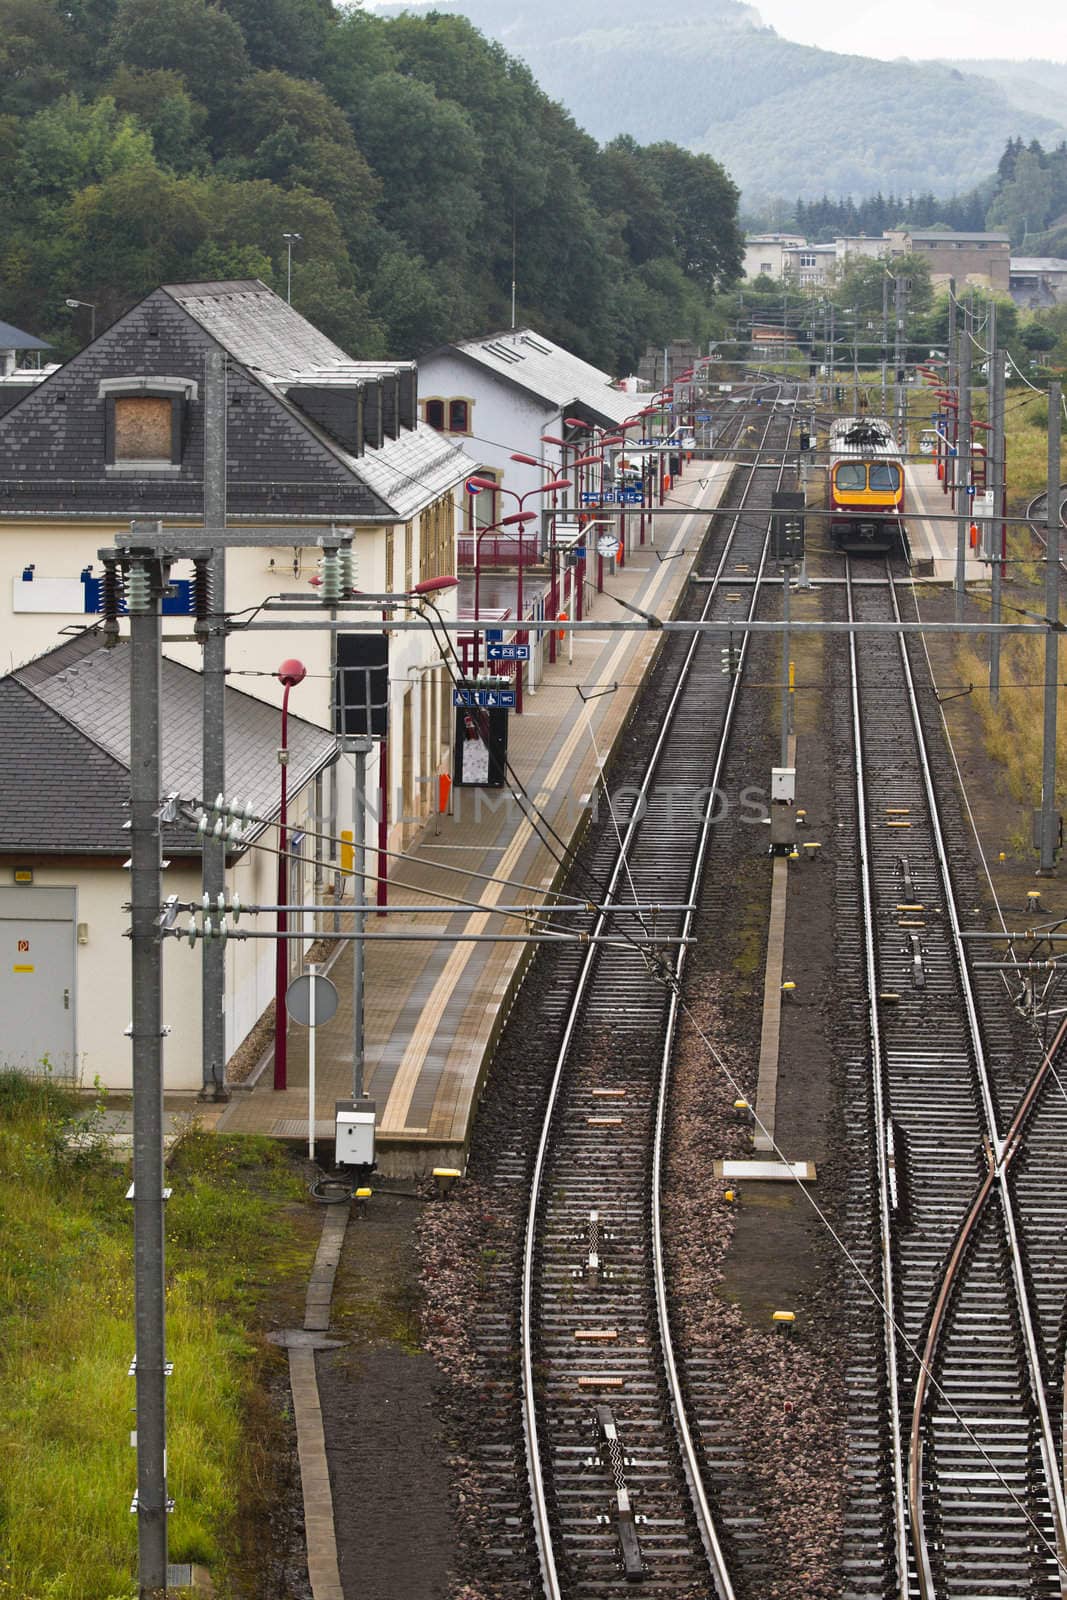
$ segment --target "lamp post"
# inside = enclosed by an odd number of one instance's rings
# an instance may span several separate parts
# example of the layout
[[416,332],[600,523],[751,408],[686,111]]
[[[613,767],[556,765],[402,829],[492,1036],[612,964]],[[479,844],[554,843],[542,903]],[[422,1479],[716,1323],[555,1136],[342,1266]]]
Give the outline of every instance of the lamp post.
[[287,659],[278,669],[277,676],[283,687],[281,719],[281,743],[278,753],[280,773],[279,847],[276,928],[277,934],[275,976],[275,1043],[273,1088],[283,1091],[287,1085],[287,1075],[285,994],[288,975],[288,953],[287,949],[288,913],[287,769],[288,763],[288,702],[291,689],[304,680],[307,671],[299,660]]
[[[481,479],[476,476],[469,481],[478,487],[489,487],[516,500],[519,515],[527,521],[535,519],[536,513],[525,513],[525,501],[533,496],[559,492],[571,487],[571,481],[564,477],[555,478],[521,494],[501,487],[495,480]],[[528,633],[525,628],[523,578],[524,568],[524,554],[523,531],[520,525],[518,538],[517,587],[516,604],[519,644],[528,643]],[[517,663],[516,682],[516,711],[521,714],[523,707],[523,674],[521,661]],[[546,466],[535,458],[516,452],[511,455],[512,460],[522,464],[537,466]],[[477,611],[479,545],[476,541],[475,559],[476,581],[476,615]]]
[[[480,555],[481,541],[488,533],[504,527],[518,526],[521,546],[522,526],[536,519],[536,513],[520,511],[486,526],[475,533],[474,548],[474,565],[475,585],[474,608],[474,672],[477,673],[479,665],[480,575]],[[474,477],[467,480],[479,488],[491,487],[497,489],[498,485],[492,480]]]
[[85,308],[90,310],[90,343],[95,340],[95,323],[97,306],[93,303],[85,302],[72,297],[66,297],[64,304],[70,309]]
[[286,241],[287,253],[287,303],[291,304],[291,282],[292,250],[294,243],[302,242],[302,235],[298,232],[283,232],[282,237]]

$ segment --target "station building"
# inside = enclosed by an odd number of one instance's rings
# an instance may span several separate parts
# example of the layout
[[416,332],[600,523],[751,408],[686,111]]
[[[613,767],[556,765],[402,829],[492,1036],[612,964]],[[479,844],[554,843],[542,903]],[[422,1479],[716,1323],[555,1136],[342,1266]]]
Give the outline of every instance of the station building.
[[[245,280],[169,285],[157,289],[62,367],[29,385],[0,419],[0,593],[6,693],[18,710],[13,750],[32,767],[35,740],[25,696],[41,699],[41,685],[8,678],[95,626],[99,603],[99,552],[137,517],[193,529],[203,524],[205,358],[220,350],[226,364],[226,518],[232,527],[292,526],[292,545],[231,549],[226,560],[226,611],[247,615],[280,591],[314,596],[319,552],[312,529],[352,530],[357,587],[372,592],[408,592],[421,580],[455,573],[459,491],[475,465],[447,436],[419,421],[416,363],[355,361],[265,285]],[[100,857],[81,840],[77,789],[70,785],[65,814],[43,809],[36,828],[0,839],[0,941],[4,941],[4,984],[39,973],[14,974],[6,944],[26,939],[27,894],[42,884],[111,905],[111,914],[65,911],[63,937],[75,951],[75,981],[54,983],[68,1010],[110,990],[114,1049],[74,1047],[73,1074],[119,1084],[128,1068],[128,949],[119,939],[94,940],[92,928],[112,924],[129,888],[120,860],[108,859],[108,889],[100,888]],[[448,767],[452,715],[450,678],[431,633],[390,632],[390,732],[370,760],[368,836],[382,881],[387,875],[387,850],[403,848],[431,812],[438,773]],[[331,748],[331,635],[325,631],[232,633],[226,650],[235,720],[226,759],[266,754],[273,782],[256,784],[267,819],[277,812],[278,663],[296,655],[308,676],[292,693],[290,710]],[[315,758],[294,802],[293,830],[338,832],[351,825],[352,765]],[[64,718],[64,763],[71,749],[98,746],[121,764],[121,728],[102,729],[74,712],[104,665],[91,652],[85,662],[67,662],[51,710]],[[177,695],[177,667],[198,678],[200,645],[191,641],[190,570],[178,565],[163,632],[170,694]],[[263,972],[241,976],[237,955],[230,957],[227,1025],[228,1053],[239,1044],[269,986],[272,945],[252,944]],[[199,1048],[167,1052],[168,1087],[199,1087]],[[294,890],[335,863],[335,844],[319,862],[310,843],[293,867]],[[199,961],[189,961],[190,984],[176,1008],[199,1039]],[[0,992],[1,1010],[26,1002],[26,984],[19,993]],[[198,763],[182,766],[187,788],[198,793]],[[123,694],[113,682],[115,718],[128,716]],[[436,596],[444,616],[456,614],[453,595]],[[88,926],[89,942],[77,943],[73,929]],[[75,1039],[88,1035],[75,1014]],[[245,702],[267,702],[254,716]]]

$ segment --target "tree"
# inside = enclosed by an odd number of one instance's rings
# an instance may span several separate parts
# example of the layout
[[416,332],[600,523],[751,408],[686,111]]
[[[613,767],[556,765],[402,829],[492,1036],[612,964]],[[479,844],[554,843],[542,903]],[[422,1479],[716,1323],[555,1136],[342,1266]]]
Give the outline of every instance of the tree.
[[601,153],[593,185],[594,196],[601,210],[616,219],[631,258],[638,265],[662,255],[665,241],[673,227],[673,218],[664,196],[636,141],[625,135],[613,140]]
[[205,136],[207,114],[206,109],[190,96],[179,73],[165,69],[139,70],[122,65],[107,85],[107,91],[121,111],[131,112],[151,134],[157,162],[179,172],[203,168],[209,159]]
[[[894,278],[910,280],[911,287],[907,292],[906,303],[910,314],[923,315],[932,303],[932,286],[928,261],[913,255],[903,255],[886,260],[849,255],[840,276],[834,298],[838,304],[851,306],[858,312],[880,319],[883,305],[887,304],[890,317],[894,315],[895,295]],[[887,299],[883,299],[883,284],[887,293]]]
[[113,98],[105,97],[86,105],[75,95],[67,95],[29,120],[26,125],[12,178],[15,187],[28,195],[55,199],[68,196],[86,185],[106,178],[127,168],[153,165],[152,137],[142,129],[135,118],[120,113]]
[[1033,150],[1025,149],[1017,154],[1014,167],[1014,177],[1002,187],[988,211],[987,222],[991,229],[1004,228],[1010,231],[1013,243],[1020,244],[1028,233],[1040,233],[1048,222],[1051,210],[1054,184],[1053,176]]
[[675,257],[684,272],[709,293],[740,276],[743,258],[743,242],[736,222],[738,191],[721,167],[707,155],[694,155],[670,143],[648,146],[641,155],[644,166],[656,182],[672,220],[672,241]]
[[1036,322],[1031,322],[1022,328],[1019,336],[1021,342],[1027,350],[1033,353],[1050,351],[1055,348],[1059,341],[1055,330]]
[[31,115],[71,86],[78,49],[78,37],[56,5],[49,0],[0,0],[0,111],[20,116]]
[[278,67],[298,77],[316,77],[320,74],[326,51],[328,38],[337,18],[330,0],[218,0],[221,9],[233,17],[241,28],[249,58],[254,66],[266,68]]
[[483,150],[462,107],[449,100],[439,100],[430,85],[392,71],[371,79],[352,116],[357,141],[381,182],[381,211],[387,226],[429,262],[448,260],[453,266],[469,257],[472,244],[482,237],[484,210],[480,181],[483,165]]
[[187,263],[209,231],[205,189],[200,180],[168,173],[147,164],[121,170],[75,195],[65,213],[63,239],[73,281],[90,285],[104,321],[161,283],[187,277]]
[[382,186],[357,147],[347,119],[319,85],[297,79],[276,70],[253,73],[238,89],[228,121],[231,147],[243,156],[242,176],[267,179],[285,187],[301,187],[328,199],[344,222],[348,237],[358,239],[371,224]]
[[115,68],[123,64],[142,69],[171,69],[180,73],[190,94],[213,112],[221,112],[229,103],[236,87],[250,70],[243,34],[235,19],[204,0],[119,0],[107,47],[107,57]]

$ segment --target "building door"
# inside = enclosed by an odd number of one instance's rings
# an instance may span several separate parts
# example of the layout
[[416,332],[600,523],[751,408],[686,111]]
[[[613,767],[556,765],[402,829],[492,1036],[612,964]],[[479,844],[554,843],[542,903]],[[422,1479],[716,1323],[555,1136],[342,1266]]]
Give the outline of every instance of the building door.
[[38,1072],[47,1064],[59,1076],[76,1076],[75,1037],[75,891],[69,888],[0,887],[0,1066]]

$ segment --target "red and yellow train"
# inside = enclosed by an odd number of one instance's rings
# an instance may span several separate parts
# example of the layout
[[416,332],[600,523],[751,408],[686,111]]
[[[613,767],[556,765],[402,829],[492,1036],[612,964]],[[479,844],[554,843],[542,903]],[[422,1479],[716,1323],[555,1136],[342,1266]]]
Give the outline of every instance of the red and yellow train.
[[906,479],[904,463],[889,423],[883,418],[855,416],[836,420],[831,427],[829,446],[829,478],[830,538],[835,548],[851,552],[902,554],[906,545],[903,520]]

